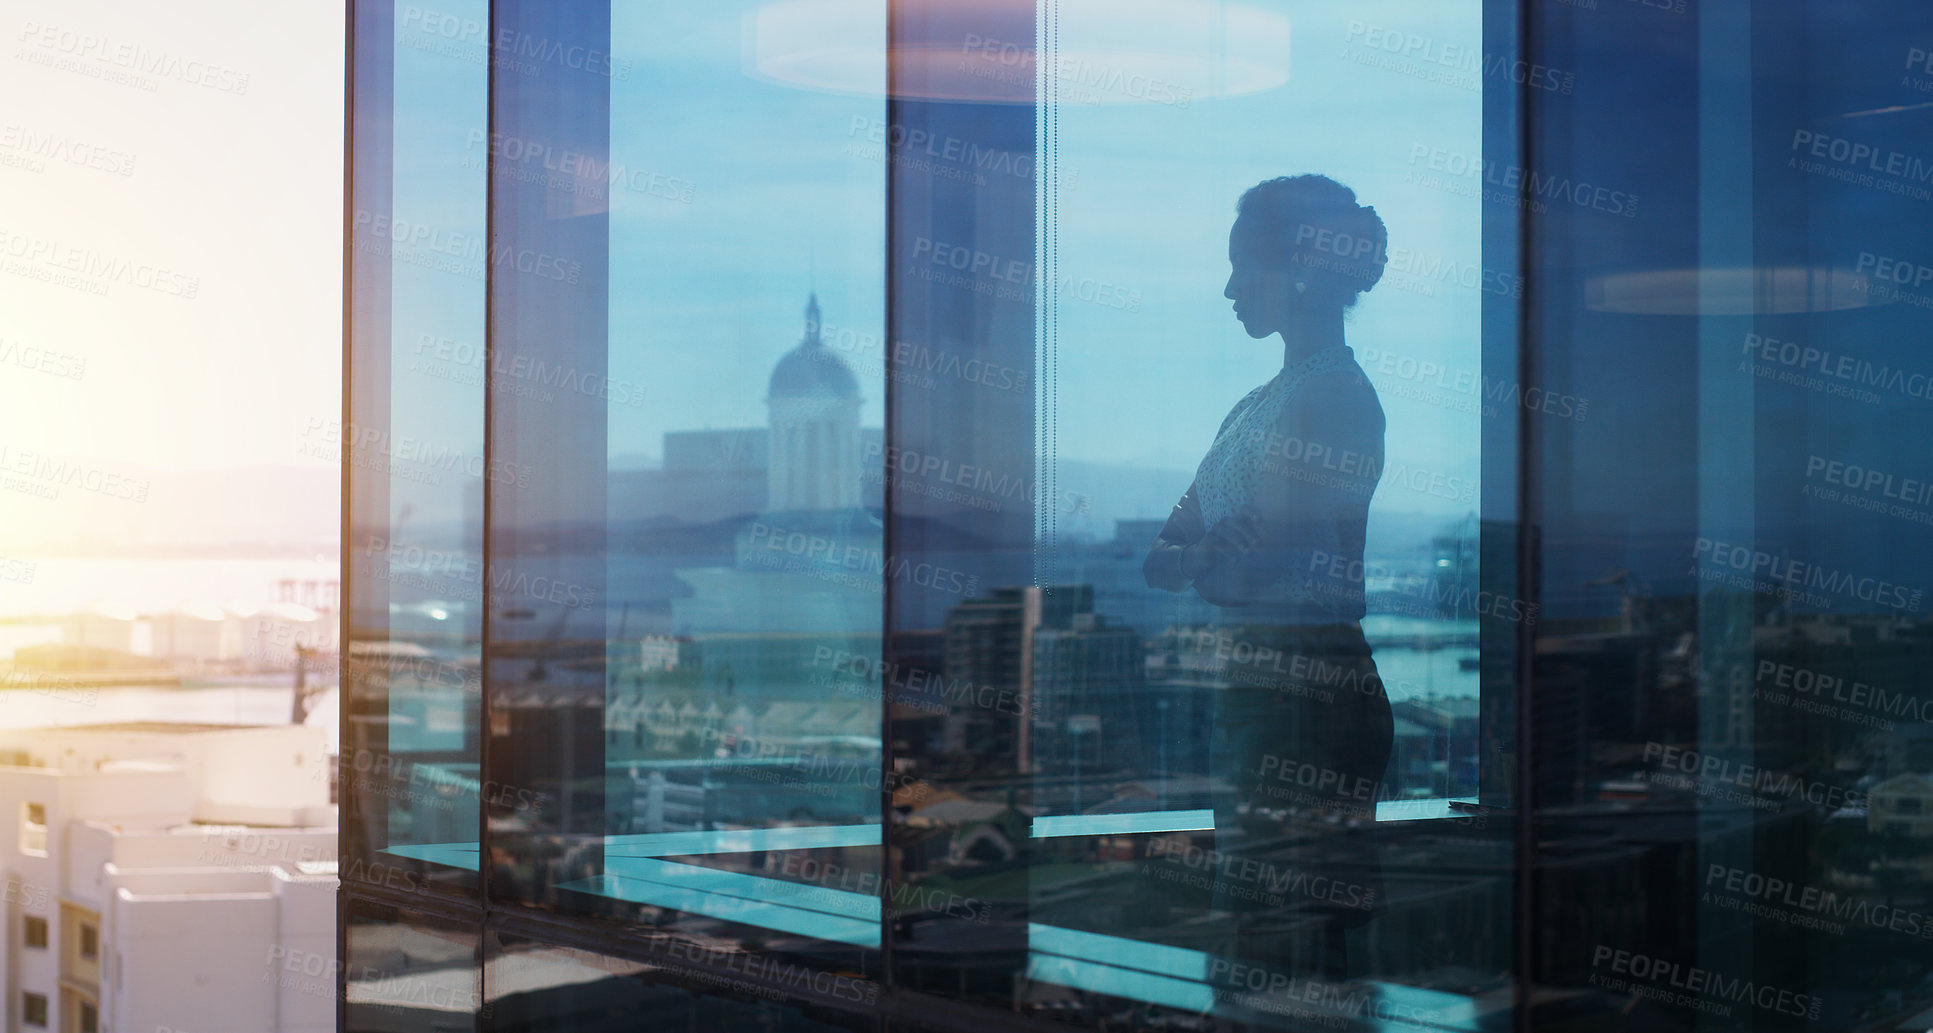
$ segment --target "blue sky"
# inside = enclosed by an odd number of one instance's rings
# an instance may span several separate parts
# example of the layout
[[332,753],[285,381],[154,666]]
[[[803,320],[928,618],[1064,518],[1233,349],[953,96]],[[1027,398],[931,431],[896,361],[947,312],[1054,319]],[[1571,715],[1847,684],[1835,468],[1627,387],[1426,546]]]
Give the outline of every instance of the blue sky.
[[[58,357],[45,371],[0,379],[0,398],[18,415],[11,446],[84,461],[111,473],[333,464],[339,397],[341,9],[330,4],[265,18],[209,0],[184,19],[121,0],[97,0],[64,8],[27,8],[9,31],[17,48],[64,58],[59,33],[88,33],[177,61],[248,75],[245,90],[168,79],[140,89],[25,59],[0,63],[18,131],[0,180],[15,200],[7,232],[197,278],[195,298],[117,285],[103,296],[18,276],[0,277],[6,345]],[[1479,132],[1477,91],[1360,64],[1371,25],[1441,47],[1476,43],[1475,0],[1227,5],[1159,3],[1211,35],[1226,12],[1259,12],[1289,25],[1286,82],[1262,92],[1220,99],[1214,65],[1174,73],[1194,94],[1186,107],[1149,103],[1062,107],[1061,269],[1139,292],[1136,314],[1076,303],[1062,306],[1062,456],[1190,469],[1229,403],[1273,372],[1277,349],[1242,336],[1220,295],[1225,231],[1238,192],[1266,175],[1321,170],[1351,185],[1389,221],[1393,243],[1445,261],[1476,262],[1476,202],[1402,182],[1417,143],[1475,151]],[[747,15],[784,5],[736,3],[698,6],[615,4],[612,158],[677,189],[612,192],[612,377],[644,389],[645,405],[612,405],[612,454],[656,453],[665,430],[762,424],[765,375],[798,336],[805,291],[818,290],[828,324],[877,337],[883,312],[884,164],[863,152],[886,107],[877,89],[822,92],[747,72]],[[481,237],[483,202],[483,0],[441,0],[398,7],[422,15],[397,49],[396,216]],[[1351,326],[1353,343],[1474,370],[1478,292],[1437,282],[1434,296],[1385,285],[1365,299]],[[482,339],[481,278],[397,264],[394,329],[399,372],[425,361],[424,334],[475,351]],[[476,368],[444,363],[398,386],[413,399],[395,433],[481,451]],[[1397,403],[1386,391],[1392,458],[1474,474],[1476,418],[1434,405]],[[72,492],[56,502],[18,495],[7,505],[14,538],[29,541],[86,527],[123,537],[170,537],[140,508]],[[1103,51],[1147,12],[1115,4],[1112,24],[1067,0],[1062,47]],[[884,4],[827,0],[845,40],[882,39]],[[76,143],[116,156],[126,174],[64,162]],[[883,385],[864,367],[867,425],[882,423]],[[1119,421],[1121,412],[1163,412],[1163,420]],[[29,30],[41,22],[57,33],[46,46]]]
[[[1475,2],[1309,3],[1254,5],[1290,25],[1287,82],[1259,93],[1217,98],[1216,66],[1199,64],[1170,73],[1189,91],[1189,103],[1067,104],[1060,109],[1060,269],[1136,292],[1137,312],[1065,299],[1061,312],[1061,457],[1190,470],[1231,403],[1280,368],[1280,343],[1246,338],[1222,297],[1227,232],[1240,191],[1271,175],[1324,172],[1355,188],[1388,222],[1393,247],[1478,267],[1478,208],[1475,199],[1406,184],[1414,146],[1480,152],[1480,92],[1361,63],[1372,26],[1423,40],[1421,52],[1439,59],[1479,47],[1479,9]],[[819,292],[827,322],[876,336],[881,334],[884,167],[852,152],[855,123],[884,119],[883,98],[804,89],[751,78],[743,68],[744,3],[666,14],[618,8],[613,53],[632,60],[629,78],[613,82],[612,159],[691,182],[691,203],[620,190],[613,199],[612,373],[648,385],[647,405],[613,408],[612,452],[656,452],[664,430],[763,424],[764,375],[800,334],[800,307],[809,283]],[[1476,372],[1479,291],[1443,281],[1404,291],[1393,276],[1351,316],[1351,344]],[[1478,435],[1475,415],[1386,395],[1391,458],[1474,479]],[[1105,21],[1079,18],[1062,22],[1063,50],[1106,44]],[[881,384],[864,377],[868,425],[882,421]],[[1410,507],[1461,513],[1466,507],[1411,492]],[[874,35],[859,7],[850,31]],[[1123,412],[1162,414],[1160,419],[1122,420]]]

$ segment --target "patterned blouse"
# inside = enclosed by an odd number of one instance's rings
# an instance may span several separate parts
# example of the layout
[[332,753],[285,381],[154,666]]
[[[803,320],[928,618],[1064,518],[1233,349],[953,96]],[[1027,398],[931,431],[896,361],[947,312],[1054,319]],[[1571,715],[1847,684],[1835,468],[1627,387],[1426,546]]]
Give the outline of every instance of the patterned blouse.
[[[1194,483],[1178,503],[1160,537],[1178,545],[1192,545],[1223,520],[1247,509],[1259,519],[1262,543],[1254,552],[1205,573],[1194,582],[1197,592],[1210,603],[1237,611],[1235,618],[1291,623],[1323,623],[1361,619],[1364,610],[1362,561],[1368,503],[1382,468],[1384,417],[1372,387],[1348,347],[1332,347],[1297,362],[1241,399],[1227,416],[1197,470]],[[1299,438],[1293,433],[1301,390],[1317,377],[1326,400],[1339,402],[1346,419]]]

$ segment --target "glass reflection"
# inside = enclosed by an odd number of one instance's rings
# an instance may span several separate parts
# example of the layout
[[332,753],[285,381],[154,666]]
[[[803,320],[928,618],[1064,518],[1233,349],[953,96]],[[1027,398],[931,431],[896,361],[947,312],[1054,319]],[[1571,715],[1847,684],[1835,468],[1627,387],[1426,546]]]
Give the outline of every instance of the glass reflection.
[[[468,1],[443,6],[448,22],[432,24],[420,7],[357,6],[358,34],[386,44],[379,51],[357,48],[357,90],[372,105],[385,105],[387,118],[358,120],[355,130],[352,224],[355,297],[348,443],[351,518],[345,550],[351,605],[345,661],[343,747],[339,760],[344,793],[345,881],[474,891],[479,803],[484,794],[480,760],[480,644],[489,594],[483,567],[484,387],[485,178],[476,129],[486,123],[485,3]],[[452,42],[438,31],[447,24],[476,27],[464,40]]]
[[[655,960],[640,961],[536,942],[509,934],[493,934],[484,968],[492,1033],[613,1033],[636,1030],[755,1030],[767,1033],[856,1033],[879,1028],[872,1016],[840,1010],[873,1002],[878,987],[838,975],[806,972],[777,964],[750,966],[743,955],[713,955],[690,949],[660,951]],[[809,1005],[770,999],[769,985],[803,978],[816,993],[838,1003]]]
[[[535,485],[492,485],[494,559],[577,595],[526,599],[497,611],[491,633],[497,781],[556,794],[551,810],[493,821],[493,883],[503,895],[559,911],[617,917],[687,939],[864,970],[880,944],[879,856],[882,777],[880,694],[839,670],[878,668],[885,556],[879,482],[864,475],[883,453],[882,273],[877,248],[884,208],[883,160],[856,147],[883,113],[883,82],[866,96],[815,96],[742,76],[738,32],[760,4],[677,12],[614,4],[607,16],[514,4],[517,38],[577,38],[609,62],[498,79],[497,197],[521,244],[581,263],[581,279],[500,278],[496,345],[523,358],[493,395],[499,456],[530,465]],[[883,4],[845,10],[837,30],[875,41],[884,33]],[[787,154],[784,177],[770,173],[772,153]],[[675,68],[681,89],[665,91],[662,75]]]
[[[1551,183],[1586,181],[1644,201],[1625,216],[1558,194],[1535,221],[1544,325],[1564,328],[1545,350],[1547,388],[1593,398],[1591,420],[1543,422],[1533,483],[1545,521],[1541,552],[1544,613],[1535,641],[1533,796],[1538,805],[1538,978],[1610,1029],[1894,1029],[1922,1024],[1932,1000],[1923,941],[1930,892],[1916,802],[1924,772],[1926,540],[1911,489],[1928,421],[1909,386],[1929,331],[1923,299],[1896,278],[1926,236],[1926,112],[1911,53],[1933,28],[1924,6],[1892,2],[1864,5],[1648,4],[1554,17],[1531,44],[1572,64],[1580,92],[1532,126],[1530,160]],[[1622,93],[1635,59],[1654,88],[1697,91],[1700,105],[1661,119],[1670,105]]]
[[[1372,918],[1385,898],[1373,841],[1358,835],[1310,835],[1308,830],[1348,818],[1372,820],[1394,736],[1389,704],[1359,622],[1365,613],[1361,572],[1369,502],[1382,473],[1385,420],[1379,399],[1344,340],[1343,312],[1382,277],[1388,234],[1373,208],[1357,204],[1353,191],[1324,176],[1305,175],[1268,180],[1243,194],[1229,241],[1230,278],[1224,292],[1249,337],[1280,336],[1285,348],[1282,372],[1241,399],[1223,422],[1193,481],[1147,554],[1143,569],[1150,587],[1172,592],[1194,591],[1220,610],[1210,629],[1231,660],[1217,673],[1226,682],[1217,729],[1216,772],[1234,788],[1215,807],[1215,853],[1247,856],[1281,872],[1248,888],[1217,879],[1215,909],[1235,912],[1233,958],[1335,975],[1348,971],[1340,932]],[[1285,907],[1314,912],[1320,928],[1310,943],[1267,926],[1260,916]]]
[[[1490,300],[1521,297],[1522,278],[1487,253],[1483,197],[1413,169],[1415,150],[1483,154],[1482,100],[1497,66],[1486,54],[1452,82],[1380,56],[1389,37],[1459,56],[1483,53],[1476,5],[1398,5],[1353,11],[1275,4],[1312,46],[1281,90],[1204,106],[1152,102],[1132,111],[1090,102],[1066,78],[1093,70],[1109,29],[1077,11],[1044,14],[1039,42],[1039,211],[1033,264],[1017,274],[1035,293],[1035,429],[1030,451],[963,413],[916,425],[920,451],[1004,475],[1033,472],[1032,586],[1005,588],[993,548],[970,558],[995,588],[946,609],[943,682],[1012,685],[1023,719],[956,705],[944,722],[980,735],[914,740],[919,773],[934,772],[938,802],[911,802],[907,825],[939,824],[978,854],[927,854],[928,870],[1025,925],[1026,979],[1012,994],[1021,1011],[1097,1028],[1296,1028],[1459,1023],[1510,1009],[1514,862],[1506,813],[1474,806],[1486,753],[1479,722],[1510,707],[1492,693],[1510,672],[1478,663],[1479,626],[1536,619],[1501,567],[1479,562],[1485,508],[1508,520],[1510,492],[1478,500],[1480,434],[1509,421],[1514,377],[1492,366],[1480,346]],[[913,295],[999,294],[1011,245],[983,218],[970,235],[934,236],[933,255],[991,254],[990,273],[947,292],[914,285]],[[1003,868],[1026,867],[1026,907],[1004,907]],[[983,966],[962,961],[960,996],[994,992]],[[900,538],[935,563],[946,553],[910,530]],[[922,986],[938,986],[945,962],[921,957]],[[1020,790],[1003,792],[1001,759],[1012,754]],[[1269,178],[1310,166],[1333,174]]]
[[478,1021],[490,1014],[481,990],[476,933],[443,920],[367,902],[352,903],[345,925],[345,960],[341,967],[342,1029],[348,1033],[452,1033],[476,1029]]

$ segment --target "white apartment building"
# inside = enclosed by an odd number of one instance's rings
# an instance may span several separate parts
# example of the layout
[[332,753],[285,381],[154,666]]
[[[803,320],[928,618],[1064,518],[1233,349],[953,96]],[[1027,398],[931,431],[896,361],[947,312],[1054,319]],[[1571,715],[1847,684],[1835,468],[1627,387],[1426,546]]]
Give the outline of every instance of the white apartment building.
[[310,980],[290,980],[284,958],[334,958],[336,819],[329,795],[325,729],[308,726],[248,727],[188,724],[126,723],[85,727],[0,731],[0,876],[4,876],[4,937],[0,937],[0,972],[5,972],[4,1026],[22,1033],[179,1030],[188,1033],[326,1033],[334,1028],[333,973]]

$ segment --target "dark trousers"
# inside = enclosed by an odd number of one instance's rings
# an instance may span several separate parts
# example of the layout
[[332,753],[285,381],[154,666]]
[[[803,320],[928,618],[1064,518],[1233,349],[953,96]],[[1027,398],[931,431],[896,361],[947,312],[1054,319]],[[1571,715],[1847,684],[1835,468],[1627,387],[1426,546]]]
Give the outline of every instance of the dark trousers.
[[1342,931],[1371,920],[1384,906],[1383,880],[1374,824],[1375,805],[1393,745],[1393,721],[1389,703],[1359,624],[1321,625],[1248,624],[1223,627],[1222,706],[1217,722],[1214,763],[1226,788],[1217,793],[1213,908],[1229,916],[1228,954],[1233,961],[1298,975],[1338,978],[1346,974]]

